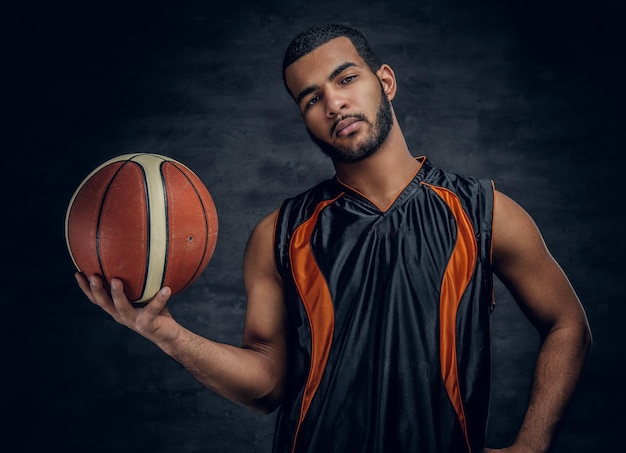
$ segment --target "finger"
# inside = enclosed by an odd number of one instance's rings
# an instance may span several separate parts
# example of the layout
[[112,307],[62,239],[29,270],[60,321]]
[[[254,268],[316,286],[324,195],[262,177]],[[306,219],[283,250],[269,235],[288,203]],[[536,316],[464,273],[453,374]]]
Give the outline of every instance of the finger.
[[151,315],[156,316],[168,310],[164,308],[171,295],[171,289],[166,286],[161,289],[155,296],[153,299],[151,299],[145,307],[145,310],[149,312]]
[[104,285],[102,278],[99,275],[95,274],[88,277],[90,291],[93,297],[93,302],[114,318],[115,320],[119,320],[119,314],[111,299],[111,298]]
[[124,291],[123,281],[117,278],[111,278],[111,294],[115,308],[122,317],[128,319],[132,319],[136,316],[135,309],[128,299]]
[[89,288],[94,298],[96,303],[100,305],[102,301],[106,301],[110,298],[103,281],[100,275],[94,274],[87,277],[89,284]]
[[77,272],[74,274],[77,281],[79,287],[90,301],[95,304],[96,302],[90,288],[90,284],[86,277],[80,272]]

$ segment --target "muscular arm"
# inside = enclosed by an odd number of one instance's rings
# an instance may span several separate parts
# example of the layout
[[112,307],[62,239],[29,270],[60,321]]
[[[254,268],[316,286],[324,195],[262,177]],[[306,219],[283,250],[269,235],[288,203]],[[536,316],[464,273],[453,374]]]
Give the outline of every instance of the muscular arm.
[[508,288],[527,317],[539,332],[541,344],[536,363],[529,404],[514,445],[507,451],[526,452],[544,452],[548,450],[568,402],[575,389],[591,343],[591,335],[585,314],[577,296],[561,268],[550,254],[536,226],[528,214],[512,200],[500,193],[496,193],[496,204],[493,232],[493,261],[495,273]]
[[199,381],[213,391],[235,402],[266,412],[275,409],[280,402],[285,368],[284,309],[281,279],[276,270],[273,252],[273,232],[275,213],[260,222],[253,232],[248,243],[244,259],[244,280],[248,296],[248,302],[242,347],[218,343],[193,333],[175,321],[165,305],[170,295],[169,289],[165,288],[143,308],[133,308],[124,294],[121,281],[113,279],[110,298],[104,289],[98,276],[85,277],[77,273],[79,285],[89,299],[107,312],[118,322],[144,336],[181,364]]

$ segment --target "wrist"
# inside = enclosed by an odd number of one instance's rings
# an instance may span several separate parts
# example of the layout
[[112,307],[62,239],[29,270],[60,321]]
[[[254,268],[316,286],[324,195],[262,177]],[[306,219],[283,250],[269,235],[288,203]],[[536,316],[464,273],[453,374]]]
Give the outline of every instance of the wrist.
[[152,338],[149,338],[153,343],[169,356],[175,357],[180,350],[184,348],[185,341],[185,335],[182,326],[176,324],[176,328],[170,330],[164,335],[158,335],[158,331]]

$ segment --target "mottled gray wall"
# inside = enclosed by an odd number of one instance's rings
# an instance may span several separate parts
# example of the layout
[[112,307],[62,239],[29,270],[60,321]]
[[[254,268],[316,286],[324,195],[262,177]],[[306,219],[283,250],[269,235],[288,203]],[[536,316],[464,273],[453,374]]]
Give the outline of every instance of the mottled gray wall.
[[[434,164],[459,172],[494,179],[499,189],[515,198],[534,216],[549,246],[570,277],[586,307],[596,337],[593,352],[555,452],[603,451],[619,444],[624,425],[624,333],[618,322],[626,313],[621,260],[626,248],[623,237],[624,204],[620,180],[624,163],[624,85],[623,8],[615,1],[578,2],[554,1],[294,1],[267,0],[235,2],[146,2],[142,7],[123,2],[10,2],[2,11],[3,193],[9,209],[3,218],[2,255],[5,266],[1,295],[3,346],[3,412],[10,417],[1,427],[0,450],[31,451],[54,446],[64,451],[119,452],[267,452],[271,443],[274,415],[259,415],[211,394],[150,343],[119,326],[82,296],[72,278],[73,269],[63,239],[63,217],[71,194],[88,171],[112,156],[132,152],[156,152],[179,159],[197,172],[214,196],[220,217],[220,234],[215,256],[198,282],[169,303],[174,316],[193,331],[234,345],[240,342],[245,303],[241,274],[241,259],[247,237],[256,222],[277,207],[285,196],[295,194],[332,174],[332,167],[308,139],[294,106],[283,90],[279,66],[284,47],[298,30],[313,23],[335,21],[361,28],[398,77],[399,91],[394,106],[413,153],[428,155]],[[538,339],[503,288],[498,284],[494,328],[494,389],[489,438],[494,445],[504,444],[513,437],[524,407]]]

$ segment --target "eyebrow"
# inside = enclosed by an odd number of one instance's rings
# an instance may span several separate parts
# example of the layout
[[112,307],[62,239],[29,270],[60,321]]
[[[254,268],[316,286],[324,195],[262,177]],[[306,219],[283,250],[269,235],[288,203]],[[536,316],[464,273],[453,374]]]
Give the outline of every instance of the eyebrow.
[[[350,67],[359,66],[353,62],[344,62],[338,66],[332,71],[328,77],[328,80],[331,81],[346,69]],[[320,86],[314,85],[304,88],[298,95],[295,101],[299,104],[303,98],[312,92],[316,90]]]

